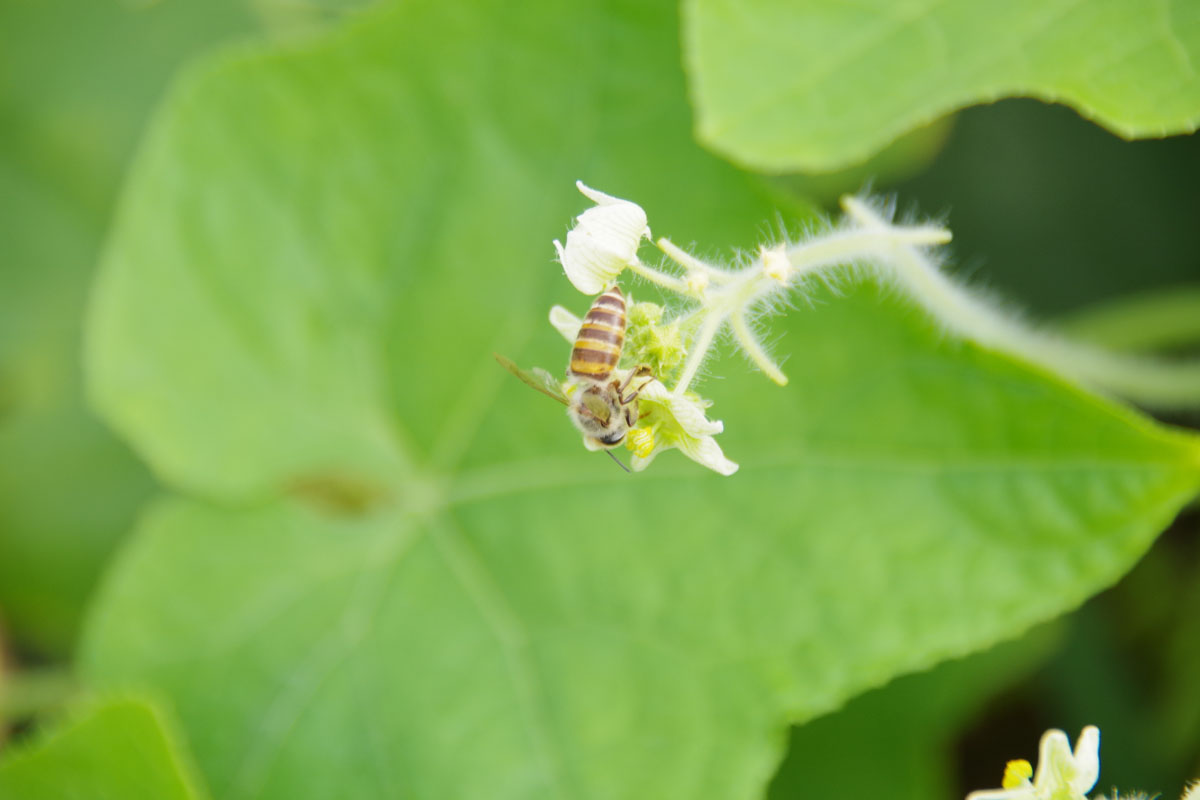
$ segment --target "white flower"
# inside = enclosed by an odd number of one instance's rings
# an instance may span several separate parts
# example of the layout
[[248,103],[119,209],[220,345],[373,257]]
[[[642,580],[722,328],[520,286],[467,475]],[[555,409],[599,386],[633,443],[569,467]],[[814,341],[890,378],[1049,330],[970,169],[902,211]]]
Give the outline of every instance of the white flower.
[[1046,732],[1040,742],[1038,767],[1035,776],[1029,762],[1022,760],[1010,761],[1006,767],[1001,789],[971,792],[966,800],[1083,800],[1096,783],[1099,775],[1099,730],[1094,725],[1082,729],[1073,754],[1066,734],[1055,728]]
[[694,395],[677,395],[671,392],[659,381],[653,380],[639,392],[639,425],[630,431],[627,445],[633,452],[631,464],[634,471],[643,471],[660,452],[675,448],[694,461],[725,476],[733,475],[740,466],[726,457],[713,437],[723,431],[723,422],[707,420],[703,403]]
[[645,211],[637,203],[613,197],[588,187],[581,182],[576,182],[578,189],[597,205],[576,217],[576,224],[568,234],[565,249],[558,240],[554,241],[559,260],[565,269],[568,278],[577,289],[588,295],[600,294],[630,263],[637,263],[637,250],[643,237],[650,238]]

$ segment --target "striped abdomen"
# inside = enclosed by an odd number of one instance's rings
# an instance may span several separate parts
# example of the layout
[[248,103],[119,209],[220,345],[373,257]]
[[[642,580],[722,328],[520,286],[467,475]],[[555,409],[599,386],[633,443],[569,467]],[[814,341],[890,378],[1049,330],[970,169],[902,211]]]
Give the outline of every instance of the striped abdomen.
[[620,288],[614,285],[596,299],[584,318],[580,331],[574,344],[569,367],[569,375],[602,381],[608,378],[617,364],[622,350],[626,327],[625,303]]

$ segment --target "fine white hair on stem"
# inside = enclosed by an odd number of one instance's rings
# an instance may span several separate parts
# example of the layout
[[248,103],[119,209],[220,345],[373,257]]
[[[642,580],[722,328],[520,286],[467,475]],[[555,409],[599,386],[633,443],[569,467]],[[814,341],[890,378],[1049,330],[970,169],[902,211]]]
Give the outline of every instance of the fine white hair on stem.
[[684,273],[683,277],[639,263],[635,274],[694,303],[674,317],[689,324],[688,354],[672,393],[681,397],[696,379],[713,346],[725,331],[758,369],[778,384],[786,383],[786,376],[763,344],[754,324],[801,302],[814,303],[812,287],[822,284],[836,297],[849,285],[870,276],[917,304],[948,334],[1014,355],[1086,385],[1156,407],[1188,407],[1200,404],[1200,364],[1175,364],[1142,357],[1111,353],[1040,330],[1024,321],[1021,314],[982,291],[965,286],[945,272],[933,248],[950,242],[950,232],[938,224],[916,222],[910,215],[906,224],[895,224],[895,200],[846,197],[841,202],[846,215],[836,224],[807,225],[803,238],[780,241],[755,253],[739,253],[734,268],[726,269],[704,261],[663,238],[656,242],[661,251]]

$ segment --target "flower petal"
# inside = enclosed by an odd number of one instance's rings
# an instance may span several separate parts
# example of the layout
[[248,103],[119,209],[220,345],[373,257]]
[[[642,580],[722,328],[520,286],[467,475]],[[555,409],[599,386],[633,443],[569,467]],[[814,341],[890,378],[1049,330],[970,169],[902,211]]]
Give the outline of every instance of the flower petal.
[[708,420],[703,407],[698,403],[686,397],[675,398],[673,409],[676,419],[685,432],[694,437],[711,437],[723,432],[723,422],[719,420]]
[[719,421],[711,421],[707,419],[704,407],[698,402],[686,396],[677,396],[670,392],[659,380],[654,380],[642,389],[640,395],[644,400],[664,406],[677,424],[688,435],[694,437],[713,436],[723,432],[723,423]]
[[650,464],[662,450],[668,448],[656,448],[645,456],[641,456],[635,453],[631,455],[630,460],[631,467],[634,472],[640,472],[646,469]]
[[570,343],[574,344],[583,321],[561,305],[554,305],[550,311],[549,320],[553,327]]
[[1074,765],[1077,771],[1071,783],[1071,789],[1083,796],[1092,789],[1098,781],[1099,773],[1099,748],[1100,732],[1096,726],[1087,726],[1081,732],[1074,751]]
[[1034,793],[1032,786],[1023,786],[1011,789],[1001,789],[981,790],[973,791],[967,795],[966,800],[1032,800]]
[[715,471],[724,476],[729,476],[733,474],[739,469],[739,465],[725,457],[721,448],[711,436],[706,436],[698,439],[694,439],[685,437],[680,439],[677,446],[687,456],[698,463]]
[[559,260],[572,284],[583,293],[590,295],[600,294],[630,263],[637,263],[636,254],[642,238],[650,236],[645,212],[638,204],[596,191],[577,181],[578,190],[598,204],[577,216],[575,225],[568,234],[565,248],[558,240],[554,242]]
[[576,184],[578,190],[598,206],[613,205],[631,202],[607,194],[598,190],[589,187],[577,179]]
[[1073,765],[1074,757],[1071,751],[1068,738],[1062,730],[1052,729],[1045,732],[1039,744],[1039,755],[1036,773],[1034,779],[1034,786],[1042,793],[1053,793],[1051,788],[1062,785],[1074,772]]

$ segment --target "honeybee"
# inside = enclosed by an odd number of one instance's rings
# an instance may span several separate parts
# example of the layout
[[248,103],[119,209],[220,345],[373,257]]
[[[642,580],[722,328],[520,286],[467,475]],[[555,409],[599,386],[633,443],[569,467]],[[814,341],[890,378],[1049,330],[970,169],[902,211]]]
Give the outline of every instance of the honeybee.
[[[620,446],[638,418],[637,396],[653,378],[649,366],[637,366],[623,381],[614,376],[623,348],[627,322],[624,298],[618,285],[613,285],[596,299],[585,316],[574,343],[567,374],[577,386],[570,396],[563,392],[557,381],[543,370],[523,371],[509,360],[497,354],[496,359],[511,372],[530,386],[564,404],[572,421],[583,434],[590,449],[610,449]],[[630,392],[631,383],[642,376],[648,379]]]

